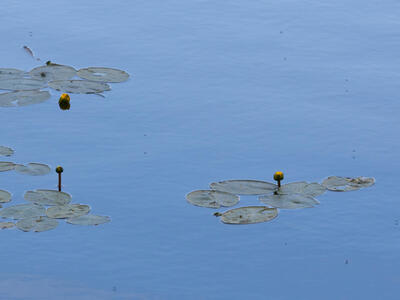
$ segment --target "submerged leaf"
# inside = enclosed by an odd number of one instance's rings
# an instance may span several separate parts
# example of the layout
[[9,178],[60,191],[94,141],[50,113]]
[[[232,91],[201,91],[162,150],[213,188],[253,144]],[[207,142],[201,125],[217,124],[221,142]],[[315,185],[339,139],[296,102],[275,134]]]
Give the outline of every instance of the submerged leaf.
[[318,196],[322,194],[326,191],[325,187],[318,183],[308,183],[304,181],[302,182],[295,182],[282,185],[277,191],[278,194],[297,194],[308,195],[314,197]]
[[375,179],[372,177],[361,177],[353,178],[347,177],[331,176],[323,180],[322,185],[326,187],[328,190],[335,191],[352,191],[371,186],[375,183]]
[[90,68],[85,68],[78,70],[77,75],[82,78],[93,81],[104,82],[110,82],[114,83],[126,81],[129,77],[129,74],[121,70],[112,68],[96,67],[88,67]]
[[46,65],[34,68],[29,73],[31,77],[40,80],[44,80],[48,81],[55,80],[67,80],[75,76],[76,74],[76,70],[72,67],[64,65],[52,64],[48,65]]
[[23,77],[25,72],[21,70],[10,68],[0,68],[0,80],[14,78],[19,77]]
[[26,200],[36,204],[47,205],[51,206],[56,205],[64,205],[68,204],[71,200],[71,196],[67,193],[54,190],[50,190],[38,189],[40,190],[32,191],[27,191],[24,196]]
[[45,216],[37,216],[39,217],[35,217],[25,218],[20,220],[16,223],[16,227],[23,231],[28,231],[41,232],[53,229],[57,227],[58,225],[58,221],[54,219],[49,218]]
[[11,156],[14,152],[14,150],[8,147],[2,146],[0,146],[0,155],[5,156]]
[[21,219],[31,217],[44,215],[45,213],[45,209],[43,206],[35,204],[19,204],[21,205],[16,205],[5,208],[1,210],[0,211],[0,217],[6,218],[17,219]]
[[14,77],[16,78],[11,78],[0,80],[0,89],[7,90],[15,90],[13,91],[22,90],[36,90],[45,87],[46,84],[45,81],[31,78],[19,77]]
[[51,170],[49,166],[44,164],[36,163],[29,163],[26,165],[15,164],[15,171],[22,174],[35,176],[44,175],[48,174]]
[[187,201],[192,204],[197,206],[213,208],[218,208],[222,206],[228,207],[233,206],[239,202],[239,197],[233,194],[225,192],[210,190],[195,190],[186,195]]
[[49,99],[50,97],[50,93],[46,91],[30,90],[26,91],[17,91],[5,93],[0,94],[0,107],[9,107],[24,106],[41,103]]
[[210,184],[211,189],[214,190],[222,191],[234,194],[251,195],[260,195],[269,193],[277,189],[277,185],[269,182],[253,180],[225,180],[227,181],[215,182]]
[[13,228],[15,225],[15,223],[11,222],[0,222],[0,229],[6,229]]
[[104,91],[109,91],[111,87],[107,84],[102,82],[96,82],[84,80],[60,80],[56,81],[49,81],[49,87],[57,90],[66,92],[71,93],[78,93],[87,94],[100,93]]
[[273,207],[287,209],[291,209],[308,208],[318,204],[320,202],[311,196],[302,194],[270,194],[268,195],[259,196],[259,200],[263,203],[267,204]]
[[12,170],[15,168],[15,163],[11,162],[2,162],[4,161],[0,162],[0,172]]
[[97,225],[109,222],[111,221],[110,217],[106,216],[90,215],[85,215],[77,217],[67,219],[67,223],[73,224],[76,225]]
[[222,223],[233,224],[250,224],[270,221],[275,218],[278,214],[278,210],[275,208],[270,208],[266,206],[249,206],[247,207],[242,207],[229,210],[221,214],[220,213]]
[[9,192],[4,190],[0,190],[0,203],[5,203],[10,201],[12,196]]
[[46,212],[46,215],[51,218],[71,218],[81,216],[89,213],[90,209],[89,205],[73,204],[71,205],[54,206],[49,208],[48,208]]

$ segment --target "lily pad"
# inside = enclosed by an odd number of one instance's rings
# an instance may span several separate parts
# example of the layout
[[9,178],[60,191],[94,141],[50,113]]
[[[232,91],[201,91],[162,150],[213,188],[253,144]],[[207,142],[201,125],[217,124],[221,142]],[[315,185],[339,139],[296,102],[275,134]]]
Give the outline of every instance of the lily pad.
[[90,215],[85,215],[81,216],[67,219],[67,221],[66,222],[71,224],[78,225],[97,225],[109,222],[111,221],[110,217],[106,216]]
[[48,65],[46,65],[34,68],[29,73],[31,77],[40,80],[52,81],[53,80],[66,80],[70,79],[76,75],[76,70],[72,67],[64,65],[52,64]]
[[239,202],[239,197],[236,195],[230,193],[212,190],[195,190],[186,195],[187,201],[192,204],[197,206],[213,208],[218,208],[222,206],[228,207],[233,206]]
[[36,104],[44,102],[50,98],[50,93],[46,91],[31,90],[27,91],[17,91],[5,93],[0,94],[0,107],[8,107],[25,106],[33,104]]
[[46,205],[50,206],[57,205],[64,205],[68,204],[71,200],[71,196],[67,193],[54,190],[50,190],[38,189],[40,190],[32,191],[27,191],[24,196],[25,200],[29,201],[36,204]]
[[233,224],[249,224],[265,222],[269,221],[275,218],[278,214],[278,210],[275,208],[270,208],[266,206],[250,206],[246,207],[242,207],[229,210],[221,214],[217,213],[214,215],[221,216],[222,223]]
[[15,168],[15,163],[11,162],[2,162],[4,161],[0,162],[0,172],[12,170]]
[[0,155],[5,156],[11,156],[14,152],[14,150],[8,147],[2,146],[0,146]]
[[11,222],[0,222],[0,229],[6,229],[13,228],[15,225],[15,223]]
[[285,209],[292,209],[309,208],[320,203],[320,202],[311,196],[302,194],[270,194],[268,195],[259,196],[259,200],[263,203],[267,204],[273,207]]
[[329,190],[334,191],[338,191],[342,192],[347,191],[352,191],[371,186],[375,183],[375,179],[371,177],[359,177],[355,178],[345,177],[331,176],[323,180],[322,185],[326,187]]
[[44,164],[36,163],[29,163],[26,165],[16,164],[15,167],[15,171],[22,174],[36,176],[44,175],[48,174],[51,170],[49,166]]
[[35,204],[19,204],[21,205],[16,205],[5,208],[1,210],[0,211],[0,217],[7,218],[16,219],[20,219],[32,217],[40,216],[45,214],[45,209],[43,206]]
[[77,217],[88,214],[91,208],[87,205],[75,204],[71,204],[73,205],[54,206],[47,209],[46,214],[48,217],[57,219],[60,218],[72,218]]
[[302,182],[294,182],[282,185],[277,191],[278,194],[299,194],[308,195],[314,197],[318,196],[322,194],[326,191],[325,187],[318,183],[308,183],[304,181]]
[[48,83],[51,88],[61,91],[72,93],[92,94],[110,90],[110,86],[108,84],[101,82],[96,82],[84,80],[58,80],[56,81],[51,81]]
[[25,218],[20,220],[16,223],[16,227],[23,231],[28,231],[41,232],[53,229],[57,227],[58,225],[58,221],[54,219],[49,218],[45,216],[37,216],[39,217],[35,217]]
[[78,70],[77,75],[82,78],[93,81],[102,82],[110,82],[114,83],[121,82],[128,80],[129,76],[129,74],[124,71],[117,69],[112,68],[96,67],[88,67],[90,68],[85,68]]
[[11,197],[12,197],[11,193],[8,193],[10,192],[4,190],[0,190],[0,203],[5,203],[11,201]]
[[31,78],[19,77],[14,77],[16,78],[11,78],[0,80],[0,89],[7,90],[36,90],[45,87],[46,83],[45,81]]
[[210,184],[211,189],[214,190],[226,192],[234,194],[251,195],[258,195],[267,194],[277,189],[277,185],[269,182],[253,180],[225,180],[227,181],[214,182]]
[[24,71],[12,68],[0,68],[0,80],[14,78],[19,77],[23,77],[25,73]]

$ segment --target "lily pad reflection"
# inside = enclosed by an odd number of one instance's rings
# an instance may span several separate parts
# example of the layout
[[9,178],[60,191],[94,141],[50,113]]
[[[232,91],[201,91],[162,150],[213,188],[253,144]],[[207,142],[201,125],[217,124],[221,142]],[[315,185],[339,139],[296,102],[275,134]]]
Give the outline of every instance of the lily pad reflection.
[[15,171],[22,174],[36,176],[44,175],[48,174],[51,170],[49,166],[44,164],[36,163],[29,163],[26,165],[15,164]]
[[56,205],[64,205],[68,204],[71,200],[71,196],[67,193],[54,190],[50,190],[38,189],[40,190],[32,191],[27,191],[24,196],[26,200],[36,204],[47,205],[51,206]]
[[319,201],[312,197],[312,196],[300,194],[272,194],[268,195],[259,196],[259,200],[263,203],[267,204],[273,207],[285,209],[290,209],[309,208],[315,205],[319,204]]
[[5,93],[0,94],[0,107],[8,107],[25,106],[33,104],[36,104],[44,102],[50,98],[50,93],[46,91],[31,90],[27,91],[17,91]]
[[41,216],[45,214],[45,209],[43,206],[35,204],[19,204],[21,205],[16,205],[5,208],[1,210],[0,211],[0,217],[14,219],[20,219],[38,216]]
[[20,220],[16,223],[16,227],[21,230],[24,231],[28,231],[41,232],[53,229],[57,227],[58,225],[58,221],[54,219],[49,218],[45,216],[41,216],[37,217],[25,218]]
[[19,77],[14,77],[16,78],[12,78],[0,80],[0,89],[7,90],[36,90],[45,87],[46,84],[45,81],[31,78]]
[[8,147],[2,146],[0,146],[0,155],[5,156],[11,156],[14,152],[14,150]]
[[4,190],[0,190],[0,203],[5,203],[11,201],[11,197],[12,197],[11,193],[8,193],[10,192]]
[[214,190],[226,192],[234,194],[251,195],[260,195],[269,193],[277,189],[277,185],[269,182],[253,180],[225,180],[227,181],[214,182],[210,184],[211,189]]
[[239,197],[236,195],[230,193],[218,191],[210,190],[196,190],[186,195],[187,201],[192,204],[197,206],[213,208],[218,208],[222,206],[226,207],[233,206],[239,202]]
[[48,83],[51,88],[61,91],[71,93],[75,93],[90,94],[99,93],[110,90],[110,86],[108,84],[101,82],[96,82],[84,80],[59,80],[57,81],[51,81]]
[[93,81],[104,82],[110,82],[114,83],[126,81],[129,77],[129,74],[121,70],[112,68],[96,67],[88,67],[90,68],[85,68],[78,70],[77,75],[82,78]]
[[68,223],[76,225],[97,225],[109,222],[111,221],[110,217],[106,216],[90,215],[89,215],[78,216],[80,217],[71,218],[67,219],[67,223]]
[[278,210],[275,208],[270,208],[266,206],[250,206],[246,207],[242,207],[229,210],[221,214],[214,214],[221,217],[221,222],[229,224],[249,224],[265,222],[269,221],[275,218],[278,214]]
[[346,191],[352,191],[371,186],[375,183],[375,179],[371,177],[359,177],[355,178],[345,177],[331,176],[323,180],[322,185],[326,187],[328,190],[335,191],[343,192]]
[[60,218],[70,218],[77,217],[88,214],[91,208],[87,205],[76,204],[72,204],[70,205],[54,206],[47,209],[46,214],[48,217],[57,219]]
[[53,64],[49,64],[51,65],[48,65],[37,67],[31,70],[29,74],[33,78],[40,80],[44,80],[48,81],[55,80],[66,80],[70,79],[76,75],[76,70],[72,67],[64,65]]
[[12,170],[15,168],[15,163],[11,162],[0,162],[0,172]]

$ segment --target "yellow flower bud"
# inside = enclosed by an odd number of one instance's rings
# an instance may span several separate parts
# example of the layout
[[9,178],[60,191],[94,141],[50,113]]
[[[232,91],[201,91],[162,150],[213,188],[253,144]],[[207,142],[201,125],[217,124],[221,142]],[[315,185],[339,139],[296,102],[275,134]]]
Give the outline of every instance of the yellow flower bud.
[[278,173],[277,171],[274,175],[274,180],[279,181],[284,179],[284,175],[283,172],[278,171]]
[[56,170],[56,172],[60,174],[61,173],[63,172],[63,168],[61,166],[57,166],[55,170]]

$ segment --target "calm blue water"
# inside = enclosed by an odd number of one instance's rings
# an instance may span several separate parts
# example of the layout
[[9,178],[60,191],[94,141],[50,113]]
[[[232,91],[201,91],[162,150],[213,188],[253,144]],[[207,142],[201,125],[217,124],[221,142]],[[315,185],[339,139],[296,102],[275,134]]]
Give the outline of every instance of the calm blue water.
[[[132,74],[129,82],[113,84],[105,99],[92,95],[71,95],[71,111],[60,111],[57,102],[60,92],[51,91],[53,97],[45,103],[19,108],[1,109],[1,144],[17,150],[12,160],[20,163],[37,162],[64,166],[63,189],[72,195],[73,202],[91,205],[95,214],[110,215],[113,223],[95,227],[80,227],[62,223],[56,230],[35,234],[12,230],[1,230],[0,299],[341,299],[400,299],[400,254],[399,149],[400,23],[398,17],[399,1],[242,1],[171,0],[157,1],[17,1],[3,0],[0,12],[1,66],[28,70],[40,64],[23,52],[22,45],[28,45],[39,58],[78,68],[92,66],[117,67]],[[207,188],[210,182],[227,179],[271,179],[276,170],[285,172],[285,182],[304,180],[318,181],[330,175],[347,176],[374,176],[377,182],[374,187],[351,193],[327,193],[320,197],[321,204],[316,208],[292,211],[282,210],[278,218],[269,223],[245,226],[226,226],[212,215],[215,210],[190,206],[183,197],[190,191]],[[13,192],[13,204],[22,203],[24,191],[40,188],[57,188],[57,174],[32,177],[4,171],[0,176],[1,188]],[[242,197],[241,205],[259,203],[255,197]]]

